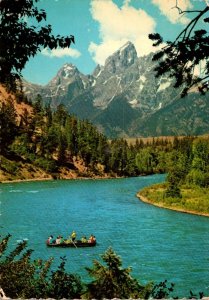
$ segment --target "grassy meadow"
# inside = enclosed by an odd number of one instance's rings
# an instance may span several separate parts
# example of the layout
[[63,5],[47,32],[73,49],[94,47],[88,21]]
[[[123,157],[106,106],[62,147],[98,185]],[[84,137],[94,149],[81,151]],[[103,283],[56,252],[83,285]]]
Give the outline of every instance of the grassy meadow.
[[181,186],[181,190],[182,198],[177,198],[165,197],[166,183],[162,184],[158,184],[145,188],[136,195],[143,201],[157,206],[166,208],[179,211],[191,213],[200,215],[204,215],[209,217],[209,188],[201,188],[197,186],[185,185]]

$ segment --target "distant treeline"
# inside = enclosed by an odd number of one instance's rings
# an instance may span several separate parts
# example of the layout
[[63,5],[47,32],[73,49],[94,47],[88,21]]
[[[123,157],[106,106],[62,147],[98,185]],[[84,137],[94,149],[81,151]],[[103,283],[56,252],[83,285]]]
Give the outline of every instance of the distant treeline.
[[[96,175],[103,176],[105,173],[111,176],[134,176],[168,172],[173,169],[173,165],[179,168],[180,165],[189,171],[191,164],[196,165],[199,163],[193,161],[195,155],[198,159],[197,152],[202,150],[196,149],[194,153],[194,148],[197,143],[194,137],[176,137],[172,140],[169,138],[156,138],[150,139],[146,142],[142,139],[136,139],[134,143],[130,143],[125,139],[121,138],[110,141],[87,120],[80,120],[73,115],[69,115],[66,109],[63,105],[59,105],[55,111],[52,111],[49,105],[44,106],[40,95],[33,102],[31,111],[25,110],[23,114],[17,118],[17,113],[12,99],[2,103],[0,108],[1,130],[1,142],[0,155],[5,156],[12,155],[21,157],[22,160],[42,168],[49,173],[58,175],[60,167],[74,168],[73,163],[75,159],[80,159],[85,165],[88,171]],[[208,158],[206,153],[206,157],[201,157],[201,164],[204,159],[204,166],[208,169]],[[205,146],[208,150],[209,139],[200,139]],[[7,169],[6,162],[3,168]]]

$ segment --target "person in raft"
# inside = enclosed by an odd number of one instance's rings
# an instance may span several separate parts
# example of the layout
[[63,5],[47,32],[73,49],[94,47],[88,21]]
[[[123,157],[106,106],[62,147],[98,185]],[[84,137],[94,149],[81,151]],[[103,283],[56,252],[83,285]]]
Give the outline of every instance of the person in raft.
[[61,242],[61,236],[58,236],[56,239],[56,244],[60,244]]
[[88,242],[86,236],[83,236],[81,239],[82,244],[83,243],[87,243]]
[[50,235],[47,240],[46,242],[47,244],[51,244],[52,242],[53,237],[54,236]]
[[73,242],[75,241],[76,237],[76,232],[74,230],[71,235],[71,238]]
[[93,235],[91,235],[88,240],[88,243],[95,243],[96,241],[96,237]]

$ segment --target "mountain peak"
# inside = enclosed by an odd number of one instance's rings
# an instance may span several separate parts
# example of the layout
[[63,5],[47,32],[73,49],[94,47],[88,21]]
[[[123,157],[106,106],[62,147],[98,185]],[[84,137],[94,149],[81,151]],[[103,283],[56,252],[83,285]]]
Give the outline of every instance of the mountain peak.
[[59,72],[61,76],[67,78],[67,77],[71,77],[73,75],[78,72],[78,70],[74,65],[70,63],[66,63],[60,70]]
[[79,75],[79,71],[78,71],[77,67],[70,63],[65,63],[58,72],[54,78],[50,81],[48,85],[59,85],[73,80],[73,78],[77,77]]
[[115,52],[121,51],[125,51],[127,49],[128,50],[135,49],[135,47],[133,43],[129,41],[127,42],[122,46],[120,47],[118,51]]
[[120,48],[109,57],[106,59],[105,64],[105,68],[106,68],[112,73],[116,73],[118,69],[119,70],[126,68],[132,65],[136,61],[137,57],[137,53],[134,44],[129,41]]

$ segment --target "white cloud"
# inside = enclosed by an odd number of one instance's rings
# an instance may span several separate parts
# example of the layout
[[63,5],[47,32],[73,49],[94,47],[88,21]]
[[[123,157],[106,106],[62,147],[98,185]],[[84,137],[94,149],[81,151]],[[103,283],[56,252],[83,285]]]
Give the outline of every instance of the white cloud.
[[48,48],[46,48],[41,51],[42,55],[50,57],[57,57],[59,58],[69,56],[75,58],[76,58],[80,57],[81,53],[78,50],[70,48],[59,48],[51,50]]
[[[179,12],[177,8],[175,8],[176,4],[176,0],[152,0],[152,3],[159,7],[161,14],[165,15],[170,22],[174,24],[176,23],[187,24],[189,20],[184,14],[179,14]],[[180,0],[178,4],[179,8],[183,11],[191,9],[193,6],[190,1],[191,0]]]
[[156,24],[153,18],[147,14],[144,10],[140,9],[136,9],[130,5],[130,0],[125,0],[123,5],[120,9],[112,0],[91,0],[91,12],[93,19],[99,23],[99,31],[101,42],[102,43],[98,44],[91,42],[89,47],[89,51],[93,57],[96,62],[102,65],[104,64],[106,58],[110,55],[120,47],[124,45],[127,41],[131,41],[135,46],[139,56],[144,55],[157,50],[152,47],[152,42],[148,38],[149,33],[155,32],[155,28]]

